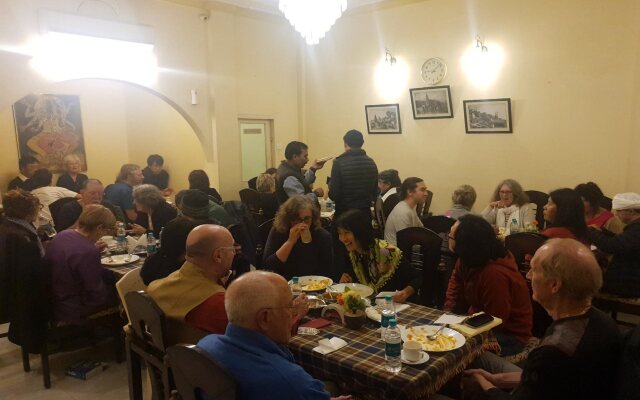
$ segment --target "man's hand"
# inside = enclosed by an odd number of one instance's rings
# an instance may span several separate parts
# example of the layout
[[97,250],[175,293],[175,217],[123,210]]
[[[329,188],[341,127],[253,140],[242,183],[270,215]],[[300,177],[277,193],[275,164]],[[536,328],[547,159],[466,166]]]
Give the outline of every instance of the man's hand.
[[343,273],[340,278],[339,282],[342,283],[350,283],[352,282],[352,278],[349,274],[345,273]]
[[309,168],[315,172],[317,170],[322,169],[325,164],[327,160],[323,161],[314,160],[314,163]]
[[138,224],[133,223],[131,224],[130,225],[130,229],[126,231],[128,232],[126,233],[130,233],[134,235],[141,235],[145,234],[146,230],[147,229]]
[[521,372],[510,372],[493,374],[483,369],[471,369],[463,371],[465,375],[471,375],[474,379],[485,391],[494,386],[503,389],[514,389],[520,382],[521,376]]
[[318,198],[320,198],[324,197],[324,192],[323,188],[319,187],[315,189],[314,188],[313,193],[315,193]]

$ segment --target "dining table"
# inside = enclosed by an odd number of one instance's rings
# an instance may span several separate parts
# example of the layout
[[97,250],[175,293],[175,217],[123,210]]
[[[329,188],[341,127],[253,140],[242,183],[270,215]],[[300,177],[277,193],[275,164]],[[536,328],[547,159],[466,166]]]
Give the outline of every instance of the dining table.
[[[428,352],[429,360],[421,365],[411,365],[403,363],[401,371],[395,374],[385,370],[385,360],[384,343],[381,337],[379,322],[369,320],[359,330],[353,330],[345,327],[336,321],[321,329],[319,335],[294,335],[288,345],[296,360],[307,372],[319,379],[332,381],[347,393],[358,399],[426,399],[436,393],[449,381],[465,369],[484,351],[500,352],[500,347],[493,333],[489,331],[467,338],[462,347],[444,352]],[[398,324],[403,324],[406,328],[432,324],[445,312],[416,304],[410,304],[409,308],[397,313]],[[338,337],[346,341],[348,345],[326,355],[313,351],[320,339]]]
[[112,271],[118,280],[124,276],[124,275],[130,271],[141,268],[144,262],[145,258],[141,256],[139,259],[134,262],[122,265],[114,266],[106,266],[103,264],[104,267]]

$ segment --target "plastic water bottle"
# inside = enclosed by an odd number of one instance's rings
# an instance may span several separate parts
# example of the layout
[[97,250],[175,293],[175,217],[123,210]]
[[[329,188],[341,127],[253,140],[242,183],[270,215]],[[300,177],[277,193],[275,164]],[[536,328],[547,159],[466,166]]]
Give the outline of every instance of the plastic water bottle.
[[510,234],[512,234],[520,232],[520,229],[517,221],[514,217],[511,221],[510,230]]
[[400,372],[401,368],[401,333],[397,326],[397,322],[395,318],[389,320],[389,325],[385,332],[384,338],[385,344],[385,369],[390,372],[395,373],[393,374]]
[[156,240],[152,232],[147,233],[147,255],[151,255],[156,253],[157,251]]
[[385,332],[389,325],[389,321],[392,319],[396,320],[395,306],[391,295],[386,295],[384,301],[382,305],[381,322],[381,337],[384,341]]
[[326,208],[328,212],[330,212],[334,210],[335,208],[334,202],[329,197],[326,201]]
[[123,222],[117,222],[116,227],[116,246],[118,252],[123,253],[121,252],[126,252],[127,248],[126,232],[125,225]]
[[292,294],[294,297],[300,294],[301,290],[301,287],[299,281],[299,277],[295,276],[297,277],[292,277],[292,278],[289,284]]

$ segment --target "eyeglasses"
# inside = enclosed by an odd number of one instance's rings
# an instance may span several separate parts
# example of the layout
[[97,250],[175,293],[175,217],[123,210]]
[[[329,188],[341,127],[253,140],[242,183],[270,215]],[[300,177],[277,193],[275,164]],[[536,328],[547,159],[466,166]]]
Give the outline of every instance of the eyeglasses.
[[512,194],[512,191],[499,191],[500,196],[501,195],[505,195]]
[[232,246],[226,246],[218,247],[217,249],[227,250],[231,250],[235,253],[237,254],[238,253],[241,251],[241,246],[239,245],[236,245]]
[[302,223],[309,224],[311,223],[313,219],[312,216],[308,216],[303,218],[302,219],[298,218],[295,220],[293,221],[297,223]]

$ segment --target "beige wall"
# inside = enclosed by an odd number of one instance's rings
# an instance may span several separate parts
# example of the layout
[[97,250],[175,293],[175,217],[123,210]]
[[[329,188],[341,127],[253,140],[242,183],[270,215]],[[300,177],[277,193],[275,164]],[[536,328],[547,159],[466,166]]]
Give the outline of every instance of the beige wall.
[[[360,13],[340,20],[318,46],[309,49],[306,56],[306,124],[312,155],[336,155],[342,151],[341,137],[348,129],[355,128],[366,134],[364,104],[400,103],[403,134],[399,135],[369,135],[365,137],[365,149],[377,162],[380,169],[397,168],[402,176],[422,176],[435,194],[432,210],[439,213],[448,207],[452,190],[459,184],[469,183],[479,192],[475,210],[483,208],[498,180],[509,177],[517,179],[528,189],[548,190],[589,180],[598,182],[607,194],[630,190],[640,191],[637,157],[630,163],[629,157],[637,152],[640,120],[636,115],[638,86],[640,32],[638,4],[635,0],[607,2],[596,0],[551,1],[457,0],[432,0],[370,13]],[[448,63],[448,74],[443,83],[451,86],[455,119],[413,120],[408,88],[424,87],[418,70],[426,58],[442,57]],[[512,135],[465,135],[462,99],[511,97],[514,131]],[[489,42],[498,43],[504,50],[506,62],[495,84],[485,90],[474,88],[463,73],[459,60],[478,32]],[[385,46],[408,64],[409,80],[399,99],[386,98],[375,92],[374,67],[383,56]]]

